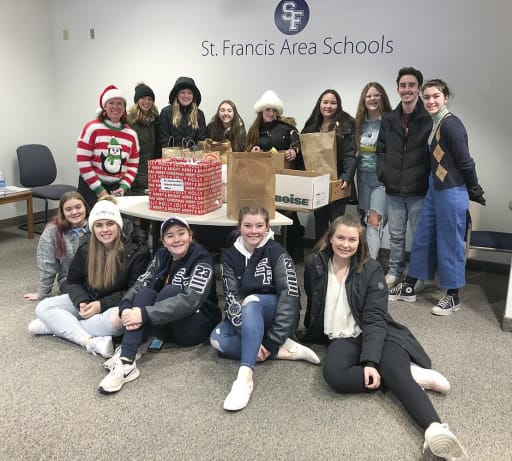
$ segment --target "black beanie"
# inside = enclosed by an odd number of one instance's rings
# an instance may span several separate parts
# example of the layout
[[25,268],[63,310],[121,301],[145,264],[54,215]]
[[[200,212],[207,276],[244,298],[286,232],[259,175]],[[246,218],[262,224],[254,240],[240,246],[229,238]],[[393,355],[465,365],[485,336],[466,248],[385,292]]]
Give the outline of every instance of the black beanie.
[[137,102],[140,98],[148,96],[152,98],[154,102],[155,100],[155,96],[153,90],[148,86],[143,83],[139,83],[135,88],[134,103],[138,103]]

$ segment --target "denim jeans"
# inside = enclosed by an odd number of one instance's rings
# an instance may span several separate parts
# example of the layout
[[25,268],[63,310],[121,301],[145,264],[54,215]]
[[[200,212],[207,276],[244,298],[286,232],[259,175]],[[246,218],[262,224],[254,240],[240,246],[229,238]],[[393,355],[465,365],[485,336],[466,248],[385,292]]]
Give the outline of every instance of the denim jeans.
[[83,346],[86,339],[95,336],[116,336],[122,334],[122,329],[114,328],[111,321],[112,308],[85,320],[81,320],[78,309],[73,304],[68,294],[56,296],[44,299],[38,304],[35,311],[36,315],[48,328],[55,336],[61,337],[76,344]]
[[413,241],[424,198],[423,196],[409,196],[405,197],[386,194],[386,198],[388,218],[389,243],[390,247],[389,270],[389,274],[397,276],[401,276],[405,267],[404,256],[405,258],[406,241],[407,223],[409,223],[411,240]]
[[[357,173],[358,195],[358,199],[359,209],[367,224],[366,234],[371,258],[376,259],[379,251],[384,228],[387,222],[386,197],[384,185],[379,181],[375,172],[362,171],[360,169]],[[382,217],[379,225],[373,226],[367,223],[368,214],[371,209]]]
[[[251,301],[242,307],[242,317],[241,334],[239,335],[228,318],[215,327],[210,336],[212,346],[222,354],[230,358],[240,360],[240,366],[247,366],[254,369],[258,352],[265,332],[269,327],[274,319],[277,301],[277,295],[271,294],[259,295],[255,295],[259,300]],[[269,358],[273,359],[272,354]]]
[[466,214],[469,207],[469,199],[466,185],[436,191],[431,177],[428,191],[424,201],[415,237],[412,245],[409,272],[411,276],[424,280],[433,280],[436,268],[439,273],[440,287],[444,289],[452,289],[459,288],[465,285],[465,252]]

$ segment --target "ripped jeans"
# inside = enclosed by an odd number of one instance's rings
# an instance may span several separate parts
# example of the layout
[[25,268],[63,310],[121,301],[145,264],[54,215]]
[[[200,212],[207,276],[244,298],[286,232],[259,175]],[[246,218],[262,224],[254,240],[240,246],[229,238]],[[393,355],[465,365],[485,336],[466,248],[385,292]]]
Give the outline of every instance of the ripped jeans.
[[[210,336],[210,341],[213,347],[223,355],[229,358],[240,360],[240,366],[247,366],[254,370],[259,349],[261,345],[265,332],[273,322],[275,314],[277,302],[277,295],[271,294],[260,294],[251,296],[256,296],[259,300],[250,301],[242,307],[242,316],[241,335],[235,328],[228,318],[223,321],[214,328]],[[276,354],[271,354],[270,359],[274,359]]]
[[[371,259],[377,259],[384,228],[387,222],[386,201],[385,186],[379,181],[375,172],[371,172],[358,170],[357,174],[358,196],[359,211],[364,217],[367,227],[366,232]],[[371,209],[382,217],[378,226],[368,224],[368,215]]]

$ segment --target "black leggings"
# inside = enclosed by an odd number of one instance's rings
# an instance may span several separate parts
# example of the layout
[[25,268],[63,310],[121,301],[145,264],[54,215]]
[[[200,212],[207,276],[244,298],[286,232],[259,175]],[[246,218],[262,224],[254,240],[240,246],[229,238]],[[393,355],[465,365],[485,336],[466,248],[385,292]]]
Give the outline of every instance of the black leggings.
[[[155,336],[163,340],[171,341],[181,346],[193,346],[207,341],[211,330],[210,321],[202,310],[197,310],[191,315],[163,325],[145,325],[135,330],[126,330],[122,339],[121,352],[121,356],[131,360],[135,360],[136,354],[140,345],[151,336]],[[145,306],[152,305],[156,302],[176,295],[182,291],[172,285],[167,285],[159,292],[146,288],[141,289],[137,294],[133,302],[133,306]]]
[[316,241],[320,240],[327,231],[330,223],[334,221],[337,217],[345,215],[346,206],[349,198],[344,198],[339,200],[334,201],[323,207],[314,210],[315,222],[315,235]]
[[[410,357],[405,349],[398,344],[385,340],[383,346],[381,358],[378,370],[381,376],[381,383],[397,397],[413,420],[424,430],[433,422],[441,422],[439,417],[426,393],[413,379],[410,370]],[[326,382],[336,391],[342,393],[373,392],[364,386],[364,368],[359,362],[361,350],[361,337],[356,338],[344,338],[334,340],[329,344],[324,362],[323,374]]]

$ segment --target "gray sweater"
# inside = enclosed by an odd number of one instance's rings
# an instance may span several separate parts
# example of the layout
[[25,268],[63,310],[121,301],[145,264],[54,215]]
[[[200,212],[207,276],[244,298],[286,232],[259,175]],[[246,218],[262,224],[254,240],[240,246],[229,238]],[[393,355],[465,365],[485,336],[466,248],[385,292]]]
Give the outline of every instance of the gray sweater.
[[66,255],[61,259],[57,259],[55,255],[56,247],[56,237],[57,227],[55,223],[49,223],[45,228],[39,240],[37,252],[37,258],[40,275],[40,280],[38,292],[38,297],[40,300],[50,296],[56,277],[58,282],[60,292],[65,293],[69,265],[78,247],[80,239],[84,232],[75,232],[69,231],[63,235],[66,249]]

